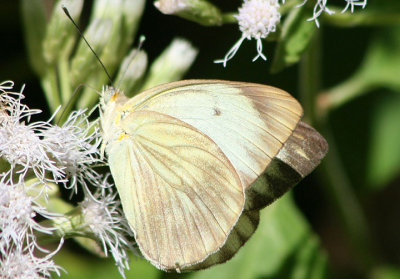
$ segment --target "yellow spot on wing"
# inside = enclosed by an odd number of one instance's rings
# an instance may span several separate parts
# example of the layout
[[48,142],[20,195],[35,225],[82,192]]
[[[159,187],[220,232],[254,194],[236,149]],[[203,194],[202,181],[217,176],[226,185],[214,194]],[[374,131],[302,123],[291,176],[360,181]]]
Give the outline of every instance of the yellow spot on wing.
[[119,141],[129,137],[128,134],[124,133],[121,133],[117,139],[117,141]]

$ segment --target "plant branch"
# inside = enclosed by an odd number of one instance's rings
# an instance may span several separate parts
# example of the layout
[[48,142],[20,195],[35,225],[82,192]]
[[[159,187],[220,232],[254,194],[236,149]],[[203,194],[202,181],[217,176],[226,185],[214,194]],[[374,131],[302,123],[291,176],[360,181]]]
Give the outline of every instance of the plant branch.
[[325,118],[318,117],[317,110],[317,93],[320,87],[319,81],[321,80],[319,76],[321,65],[318,52],[321,43],[318,35],[313,39],[309,48],[300,63],[300,79],[299,83],[301,100],[305,108],[305,114],[309,121],[321,131],[326,138],[329,145],[329,152],[322,162],[321,167],[324,189],[327,197],[333,204],[344,226],[345,232],[351,239],[358,257],[363,268],[363,272],[367,272],[371,268],[374,261],[369,229],[362,207],[353,189],[354,189],[339,158],[339,152],[336,146],[332,132]]

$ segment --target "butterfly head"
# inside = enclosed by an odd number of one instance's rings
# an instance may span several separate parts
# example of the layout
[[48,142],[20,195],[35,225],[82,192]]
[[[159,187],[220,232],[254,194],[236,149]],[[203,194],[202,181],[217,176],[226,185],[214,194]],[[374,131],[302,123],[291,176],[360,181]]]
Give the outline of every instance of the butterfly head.
[[123,94],[121,91],[111,86],[104,86],[101,95],[101,103],[103,107],[103,111],[104,110],[104,106],[107,106],[110,101],[114,101],[118,96],[119,95]]
[[120,114],[121,106],[127,99],[123,92],[119,90],[109,86],[105,86],[102,91],[101,102],[100,100],[101,106],[100,117],[102,136],[103,140],[102,153],[104,153],[104,150],[108,142],[111,141],[118,132],[119,126],[117,125],[120,120],[121,112]]

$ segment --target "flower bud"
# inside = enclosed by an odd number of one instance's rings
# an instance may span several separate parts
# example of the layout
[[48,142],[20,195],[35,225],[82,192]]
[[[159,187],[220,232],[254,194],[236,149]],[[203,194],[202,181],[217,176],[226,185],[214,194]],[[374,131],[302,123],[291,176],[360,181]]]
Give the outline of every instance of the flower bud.
[[73,24],[71,23],[69,18],[67,17],[62,9],[62,6],[65,6],[68,10],[72,18],[77,22],[82,10],[83,4],[83,0],[65,0],[63,1],[59,1],[55,6],[49,23],[46,31],[46,35],[43,44],[43,51],[45,59],[48,63],[52,64],[61,56],[67,56],[71,51],[75,41],[77,32]]
[[153,63],[150,69],[149,74],[142,88],[145,89],[164,83],[179,80],[187,71],[192,64],[197,55],[198,51],[187,41],[183,39],[174,39],[173,41],[161,54]]
[[204,0],[159,0],[154,3],[155,7],[165,14],[172,15],[176,15],[181,17],[198,23],[206,26],[221,25],[222,23],[222,15],[220,11],[217,7],[210,3]]
[[119,52],[125,54],[130,47],[136,34],[141,16],[142,16],[145,4],[145,0],[131,0],[127,1],[124,1],[122,9],[123,16],[122,25],[123,35],[121,36],[125,39],[121,42]]
[[[70,76],[71,82],[73,88],[81,83],[85,82],[89,75],[100,72],[104,71],[101,67],[96,57],[86,43],[81,39],[77,51],[72,60],[71,65],[71,72]],[[112,22],[108,19],[96,19],[91,22],[87,30],[84,35],[87,40],[91,46],[99,57],[106,45],[109,41],[111,36]]]
[[129,97],[133,95],[138,90],[140,81],[141,81],[145,73],[147,66],[148,60],[146,52],[142,50],[133,49],[128,56],[125,57],[120,68],[116,79],[116,83],[119,89],[125,92],[125,95]]

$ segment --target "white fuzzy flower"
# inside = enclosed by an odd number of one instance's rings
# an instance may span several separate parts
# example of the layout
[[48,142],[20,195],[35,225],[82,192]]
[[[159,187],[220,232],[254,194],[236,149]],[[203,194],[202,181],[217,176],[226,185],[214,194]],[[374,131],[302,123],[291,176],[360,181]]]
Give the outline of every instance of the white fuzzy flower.
[[36,214],[32,208],[32,197],[27,197],[21,186],[12,185],[8,185],[1,183],[0,188],[0,251],[4,252],[8,246],[12,245],[13,243],[22,245],[26,236],[28,229],[34,221],[33,220]]
[[60,271],[63,270],[61,267],[57,266],[51,258],[57,253],[63,244],[63,240],[61,240],[59,247],[54,252],[50,253],[45,256],[40,258],[35,256],[34,252],[35,248],[31,245],[25,246],[25,248],[18,247],[17,249],[11,249],[2,254],[0,258],[0,278],[5,279],[13,279],[17,278],[30,279],[36,279],[51,278],[51,272],[55,273],[60,277]]
[[[53,216],[44,208],[35,203],[35,198],[39,197],[41,189],[35,186],[42,185],[42,184],[31,185],[30,188],[21,184],[13,185],[6,185],[3,180],[0,184],[0,253],[4,253],[11,246],[19,247],[31,243],[38,248],[35,241],[34,231],[38,231],[47,234],[52,234],[52,228],[44,227],[38,224],[34,219],[37,214],[50,219]],[[35,194],[35,197],[27,194],[27,190]]]
[[[105,186],[102,189],[102,194],[98,191],[94,196],[96,200],[88,196],[84,200],[81,204],[82,213],[84,220],[83,224],[85,224],[90,230],[102,243],[103,249],[106,256],[111,253],[121,274],[124,276],[124,268],[129,269],[127,249],[133,249],[124,236],[124,234],[131,233],[125,219],[121,214],[119,201],[115,199],[116,195],[111,193],[106,194]],[[107,176],[103,182],[106,183]]]
[[236,53],[245,39],[249,40],[254,39],[257,41],[257,56],[254,57],[253,62],[260,57],[266,61],[266,57],[262,52],[262,39],[265,39],[269,33],[276,31],[276,25],[279,24],[281,15],[280,16],[279,10],[280,6],[278,0],[245,0],[241,8],[239,8],[239,13],[236,17],[238,20],[239,28],[242,33],[242,36],[228,52],[224,58],[224,59],[215,61],[215,63],[223,63],[225,68],[227,61],[231,59]]
[[72,112],[65,123],[61,127],[54,125],[43,131],[43,138],[48,152],[59,168],[64,170],[67,179],[69,179],[67,188],[72,188],[76,193],[78,181],[88,192],[86,181],[88,181],[92,184],[97,184],[100,177],[97,173],[91,166],[97,163],[103,163],[100,159],[99,147],[101,138],[98,129],[90,124],[84,110]]
[[24,97],[21,92],[5,92],[4,87],[0,87],[0,102],[2,106],[0,117],[0,156],[10,163],[10,170],[3,175],[9,177],[11,182],[15,179],[14,174],[18,175],[18,183],[22,182],[29,169],[32,170],[37,178],[43,182],[51,180],[45,177],[49,171],[53,177],[52,181],[57,181],[63,179],[63,171],[55,165],[55,162],[50,159],[47,154],[48,149],[45,144],[41,139],[43,130],[49,127],[49,122],[39,122],[29,123],[31,116],[42,112],[39,110],[34,110],[30,109],[25,105],[20,102]]

